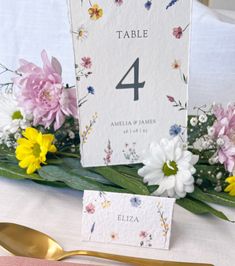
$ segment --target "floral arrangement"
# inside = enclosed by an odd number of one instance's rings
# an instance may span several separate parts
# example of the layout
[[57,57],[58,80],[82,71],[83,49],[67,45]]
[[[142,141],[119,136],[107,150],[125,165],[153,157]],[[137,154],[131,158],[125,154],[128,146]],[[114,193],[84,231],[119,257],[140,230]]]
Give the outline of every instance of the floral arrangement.
[[[225,220],[230,220],[226,215],[212,207],[207,203],[214,203],[231,207],[235,207],[235,104],[229,104],[226,108],[220,105],[214,104],[210,107],[203,106],[195,109],[196,115],[188,117],[188,143],[182,141],[186,129],[174,124],[169,131],[169,138],[163,139],[158,143],[152,143],[143,155],[143,164],[108,166],[112,153],[112,145],[108,139],[105,159],[106,167],[82,168],[80,163],[79,146],[80,142],[79,133],[79,124],[77,118],[77,107],[85,103],[87,94],[82,103],[77,103],[75,87],[64,83],[62,79],[62,68],[58,60],[53,57],[50,61],[45,50],[41,55],[43,66],[41,67],[25,60],[20,60],[20,67],[16,70],[12,70],[0,64],[0,76],[11,72],[13,76],[10,82],[0,84],[1,93],[0,104],[0,176],[18,179],[30,179],[41,184],[63,187],[67,186],[79,190],[94,190],[136,194],[175,197],[179,205],[196,214],[211,214]],[[130,154],[125,148],[123,152],[132,164],[135,160],[135,148],[131,146]],[[178,108],[187,108],[171,96],[167,96],[168,101]],[[83,71],[90,68],[92,63],[90,58],[82,58]],[[94,94],[94,88],[88,88],[88,93]],[[96,122],[96,113],[92,119],[91,124]],[[86,132],[82,132],[81,137],[86,138]],[[88,134],[90,129],[88,125]]]

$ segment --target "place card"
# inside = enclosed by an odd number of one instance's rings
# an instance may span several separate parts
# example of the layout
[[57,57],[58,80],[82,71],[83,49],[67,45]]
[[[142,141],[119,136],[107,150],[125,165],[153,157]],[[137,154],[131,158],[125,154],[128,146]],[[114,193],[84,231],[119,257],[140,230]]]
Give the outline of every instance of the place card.
[[127,245],[135,246],[143,248],[153,248],[168,249],[170,240],[173,209],[175,199],[169,198],[136,195],[121,193],[117,193],[93,191],[84,191],[83,204],[82,227],[82,240],[87,241]]
[[141,154],[152,141],[158,141],[162,138],[174,134],[174,127],[181,128],[181,134],[185,133],[187,114],[187,96],[189,44],[191,13],[191,0],[181,1],[160,0],[156,1],[144,0],[112,0],[108,1],[96,0],[70,0],[69,4],[75,59],[75,67],[77,83],[81,144],[80,149],[83,167],[94,166],[137,163],[141,161]]

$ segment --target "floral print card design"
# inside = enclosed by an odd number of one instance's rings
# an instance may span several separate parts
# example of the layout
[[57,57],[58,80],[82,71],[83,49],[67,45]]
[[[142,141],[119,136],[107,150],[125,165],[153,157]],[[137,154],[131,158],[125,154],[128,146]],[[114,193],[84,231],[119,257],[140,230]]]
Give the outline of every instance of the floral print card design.
[[85,191],[83,199],[82,232],[82,240],[87,241],[127,245],[136,246],[142,248],[150,248],[169,249],[173,209],[175,199],[169,198],[145,196],[137,195],[95,191]]
[[80,148],[83,167],[139,163],[141,159],[141,154],[152,141],[158,141],[164,137],[177,134],[184,138],[186,134],[187,106],[188,69],[189,40],[191,27],[191,0],[185,1],[174,1],[160,0],[156,1],[138,0],[105,1],[101,0],[69,0],[69,5],[71,21],[71,32],[73,40],[75,59],[75,75],[76,73],[81,143]]

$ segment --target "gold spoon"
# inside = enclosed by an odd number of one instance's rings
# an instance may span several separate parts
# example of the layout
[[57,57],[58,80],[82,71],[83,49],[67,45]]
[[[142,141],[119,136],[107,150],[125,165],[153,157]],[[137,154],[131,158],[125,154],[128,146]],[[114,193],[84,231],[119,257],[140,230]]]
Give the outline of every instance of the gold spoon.
[[0,223],[0,245],[14,255],[35,258],[51,260],[61,260],[67,257],[76,255],[89,256],[95,257],[127,263],[134,265],[145,266],[214,266],[209,264],[186,263],[180,262],[170,262],[157,260],[138,258],[126,256],[104,253],[100,252],[83,250],[69,251],[64,251],[60,245],[52,238],[45,234],[30,228],[20,225],[12,223]]

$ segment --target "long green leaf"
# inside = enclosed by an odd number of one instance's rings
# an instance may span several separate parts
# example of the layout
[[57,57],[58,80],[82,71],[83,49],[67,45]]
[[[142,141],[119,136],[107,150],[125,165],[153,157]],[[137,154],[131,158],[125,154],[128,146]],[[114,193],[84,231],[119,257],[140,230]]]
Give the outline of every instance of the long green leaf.
[[90,170],[89,168],[83,168],[81,164],[79,159],[71,158],[65,158],[63,159],[64,165],[68,168],[70,168],[70,171],[76,175],[83,176],[103,184],[108,185],[115,185],[102,176],[91,171]]
[[200,201],[204,201],[206,202],[218,204],[231,207],[235,207],[235,196],[234,198],[226,194],[221,192],[219,193],[212,191],[203,192],[200,188],[196,187],[195,188],[194,192],[190,194],[190,198],[191,197]]
[[215,209],[203,202],[195,199],[185,198],[181,198],[183,199],[176,200],[177,204],[191,212],[195,214],[201,215],[206,214],[211,214],[217,217],[227,221],[230,221],[228,217],[222,212]]
[[27,179],[38,180],[42,180],[42,178],[37,174],[32,174],[28,175],[25,170],[26,169],[21,169],[17,164],[13,164],[4,162],[0,162],[0,176],[1,176],[13,179]]
[[52,165],[48,166],[43,167],[38,171],[41,177],[49,181],[59,181],[63,182],[70,187],[79,190],[83,191],[84,190],[94,190],[105,191],[116,192],[127,193],[127,191],[123,190],[124,189],[104,185],[98,182],[82,176],[76,175],[72,173],[67,169],[58,166]]
[[119,172],[128,176],[128,177],[132,177],[140,181],[143,179],[138,175],[138,170],[135,168],[127,166],[119,165],[117,166],[113,166],[112,168],[118,172]]
[[223,192],[218,192],[220,193],[210,190],[212,191],[208,191],[204,193],[212,200],[207,202],[215,203],[230,207],[235,207],[235,197]]
[[51,187],[62,188],[68,188],[68,185],[63,182],[58,181],[54,181],[40,180],[41,181],[37,180],[33,180],[33,182],[34,182],[41,185],[46,185]]
[[97,168],[92,168],[93,171],[99,174],[100,174],[109,180],[113,183],[133,193],[143,195],[148,195],[150,194],[146,186],[141,182],[140,181],[129,178],[128,177],[109,167],[95,167]]

